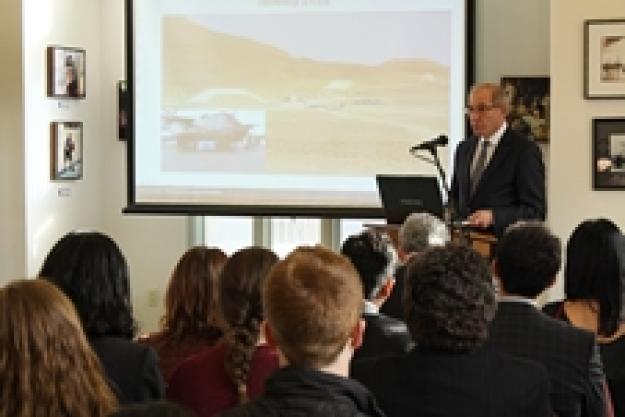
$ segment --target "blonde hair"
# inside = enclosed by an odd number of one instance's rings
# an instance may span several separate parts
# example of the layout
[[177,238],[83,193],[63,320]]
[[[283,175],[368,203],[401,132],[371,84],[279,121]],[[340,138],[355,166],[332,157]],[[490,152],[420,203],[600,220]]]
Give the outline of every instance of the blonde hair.
[[263,287],[263,299],[266,319],[279,347],[291,364],[319,368],[329,365],[334,362],[346,344],[362,313],[363,305],[363,289],[357,271],[347,258],[320,246],[298,248],[285,259],[274,266]]
[[42,280],[21,280],[10,283],[0,291],[0,417],[56,417],[60,416],[83,417],[104,417],[117,409],[117,400],[106,382],[101,364],[87,341],[74,306],[66,296],[52,284]]

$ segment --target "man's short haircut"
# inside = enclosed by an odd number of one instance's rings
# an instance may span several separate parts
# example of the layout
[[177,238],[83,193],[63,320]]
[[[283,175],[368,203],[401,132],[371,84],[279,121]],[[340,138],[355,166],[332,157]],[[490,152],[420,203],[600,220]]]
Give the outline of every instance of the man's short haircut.
[[475,85],[471,87],[470,91],[469,96],[473,94],[474,90],[483,89],[489,90],[491,97],[491,101],[494,106],[500,107],[507,113],[508,110],[507,105],[505,98],[505,91],[500,84],[492,83],[481,83]]
[[471,248],[450,243],[443,247],[433,247],[411,258],[407,266],[405,277],[405,290],[403,298],[406,322],[412,337],[419,347],[450,352],[466,352],[482,344],[487,339],[489,322],[493,319],[495,311],[495,297],[489,268],[485,259]]
[[450,239],[449,231],[444,223],[438,218],[428,213],[412,213],[404,221],[399,231],[398,240],[399,246],[404,252],[409,253],[420,252],[431,246],[444,246]]
[[510,226],[498,242],[495,255],[500,280],[503,289],[510,294],[531,298],[535,298],[552,284],[560,268],[561,262],[561,243],[559,238],[550,232],[543,223],[535,221],[523,221]]
[[375,230],[368,230],[357,235],[353,235],[347,238],[343,244],[341,249],[341,253],[350,259],[358,272],[363,285],[365,298],[370,299],[375,296],[385,281],[385,279],[394,275],[397,264],[397,255],[388,236]]
[[363,307],[363,290],[357,271],[347,258],[317,245],[316,247],[299,247],[273,267],[263,286],[263,299],[266,319],[278,346],[291,364],[316,368],[320,368],[333,363],[344,347],[360,318]]

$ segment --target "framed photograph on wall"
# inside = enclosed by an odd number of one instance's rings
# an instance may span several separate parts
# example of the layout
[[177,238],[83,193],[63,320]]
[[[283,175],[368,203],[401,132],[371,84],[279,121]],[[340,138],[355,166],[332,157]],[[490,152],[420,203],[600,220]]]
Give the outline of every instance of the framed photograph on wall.
[[584,77],[585,97],[589,99],[612,99],[625,98],[625,20],[585,20],[585,73]]
[[501,78],[501,85],[503,89],[505,100],[509,110],[508,119],[508,123],[512,129],[530,138],[540,142],[549,142],[550,110],[550,81],[549,77],[541,76],[507,76]]
[[593,188],[596,190],[607,189],[625,189],[625,118],[594,118],[592,124],[593,156]]
[[118,95],[118,140],[127,140],[128,131],[128,94],[126,81],[118,81],[117,85]]
[[82,178],[83,172],[83,126],[82,122],[51,122],[51,180],[77,180]]
[[48,97],[81,99],[86,97],[86,53],[84,49],[58,46],[49,46],[47,49],[47,93]]

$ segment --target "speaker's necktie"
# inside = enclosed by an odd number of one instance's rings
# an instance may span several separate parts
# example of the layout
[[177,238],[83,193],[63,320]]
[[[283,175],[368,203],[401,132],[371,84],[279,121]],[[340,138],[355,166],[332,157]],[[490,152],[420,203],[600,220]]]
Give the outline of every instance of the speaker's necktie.
[[471,195],[473,195],[482,175],[484,170],[485,170],[488,153],[488,149],[491,143],[487,140],[481,140],[481,151],[476,162],[473,172],[471,176],[470,187]]

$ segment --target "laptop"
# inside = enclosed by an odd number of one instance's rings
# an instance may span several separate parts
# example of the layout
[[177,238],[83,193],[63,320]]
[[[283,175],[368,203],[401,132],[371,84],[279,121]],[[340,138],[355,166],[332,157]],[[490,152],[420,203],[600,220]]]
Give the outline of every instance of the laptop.
[[408,215],[415,212],[426,212],[436,216],[442,219],[443,213],[443,206],[441,193],[437,177],[433,176],[380,175],[376,175],[376,179],[381,200],[387,222],[387,224],[402,224]]

